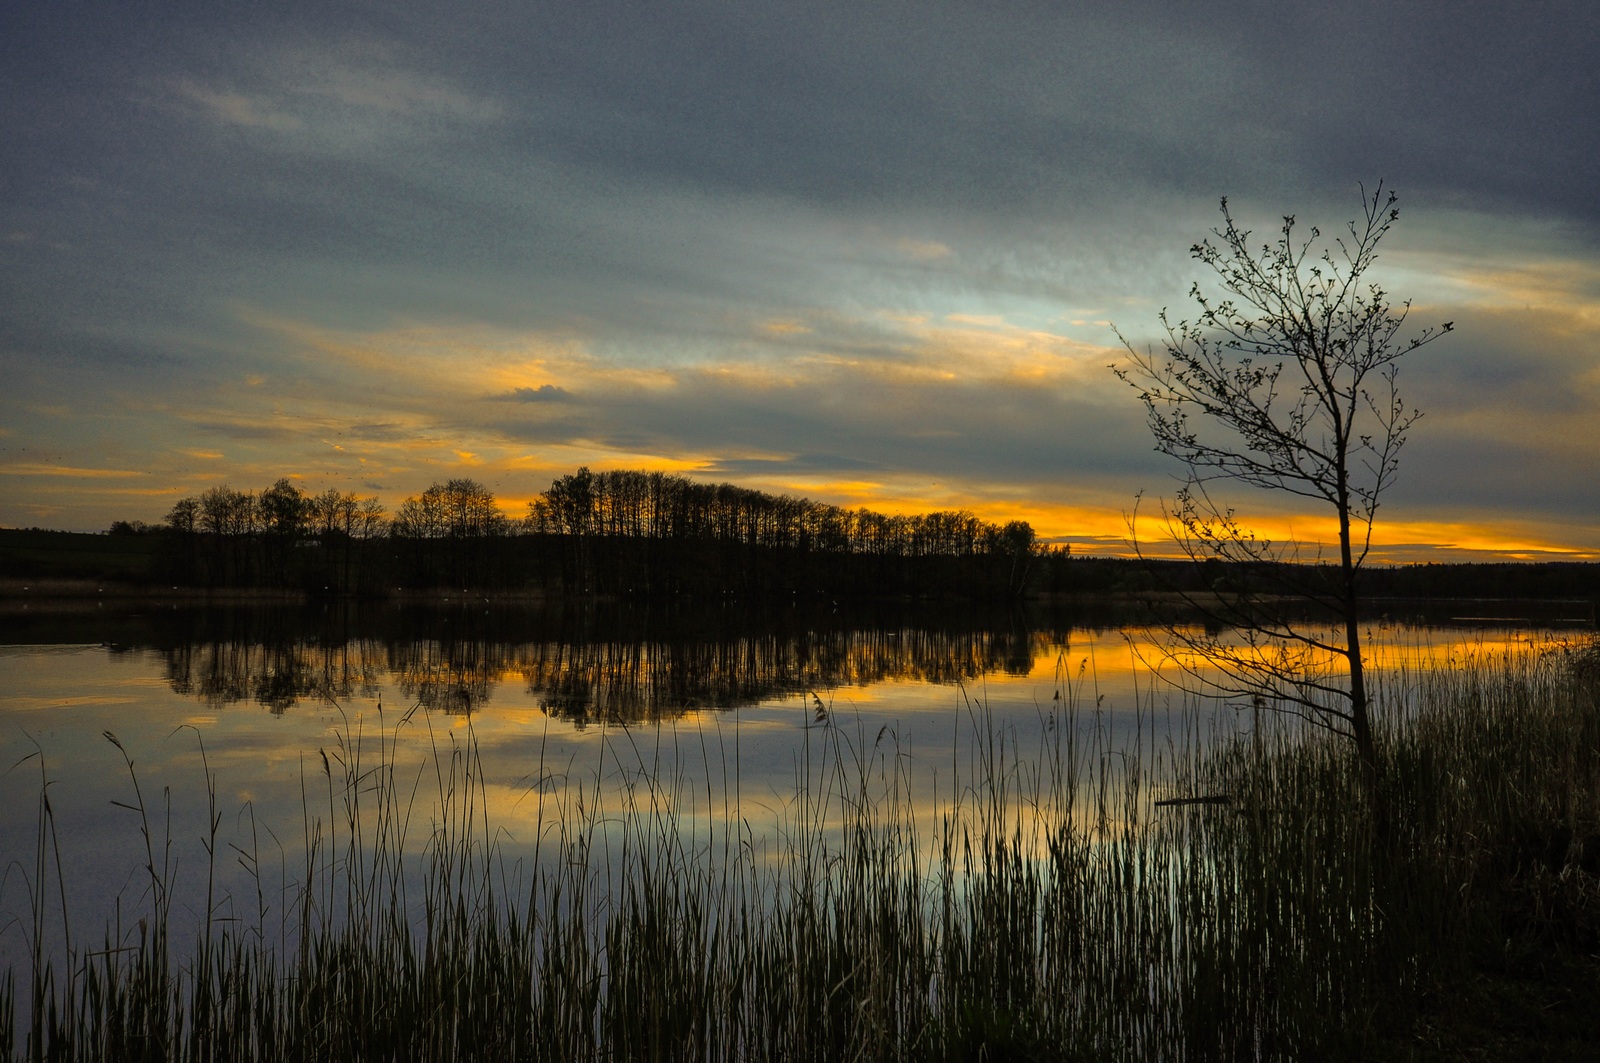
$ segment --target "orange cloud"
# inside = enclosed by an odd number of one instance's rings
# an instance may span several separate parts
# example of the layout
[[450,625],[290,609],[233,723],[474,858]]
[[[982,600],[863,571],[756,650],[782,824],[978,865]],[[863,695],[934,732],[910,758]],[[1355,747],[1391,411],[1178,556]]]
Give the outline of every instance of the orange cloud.
[[103,469],[51,465],[39,463],[0,465],[0,475],[55,477],[101,479],[141,477],[148,475],[145,471],[131,470]]
[[791,335],[802,335],[812,333],[813,329],[793,319],[774,319],[762,323],[761,328],[767,333],[780,336]]
[[895,241],[893,246],[908,258],[918,262],[931,262],[953,259],[955,254],[951,247],[942,242],[903,238]]

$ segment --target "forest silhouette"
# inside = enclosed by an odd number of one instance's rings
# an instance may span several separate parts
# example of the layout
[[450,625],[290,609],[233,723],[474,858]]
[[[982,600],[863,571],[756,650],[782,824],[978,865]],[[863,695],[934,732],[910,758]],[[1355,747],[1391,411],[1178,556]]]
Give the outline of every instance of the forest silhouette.
[[451,479],[406,499],[391,516],[377,500],[333,489],[309,495],[285,477],[259,493],[219,486],[175,503],[159,531],[167,540],[161,564],[174,583],[207,587],[272,587],[359,594],[409,588],[521,589],[584,595],[683,596],[948,593],[974,597],[1018,597],[1040,548],[1026,521],[991,524],[965,511],[888,515],[664,473],[625,470],[594,473],[584,468],[554,481],[516,520],[501,510],[491,490],[471,479]]
[[[1265,592],[1297,575],[1276,568],[1314,567],[1320,562],[1239,564],[1224,561],[1083,555],[1064,545],[1041,543],[1023,520],[995,525],[961,510],[892,516],[660,472],[581,470],[554,480],[517,518],[503,511],[491,490],[468,478],[436,483],[389,512],[378,499],[332,489],[310,494],[285,477],[261,492],[219,486],[178,501],[161,524],[117,520],[106,534],[0,528],[0,578],[37,583],[41,594],[96,593],[105,586],[144,593],[239,592],[373,599],[423,593],[435,597],[469,592],[551,599],[663,601],[859,602],[878,598],[1013,602],[1023,597],[1106,596],[1158,599],[1175,594]],[[1360,580],[1371,612],[1415,611],[1415,599],[1519,599],[1568,602],[1589,618],[1600,595],[1600,565],[1584,562],[1438,562],[1365,568]],[[1461,611],[1453,607],[1430,618],[1447,620]]]

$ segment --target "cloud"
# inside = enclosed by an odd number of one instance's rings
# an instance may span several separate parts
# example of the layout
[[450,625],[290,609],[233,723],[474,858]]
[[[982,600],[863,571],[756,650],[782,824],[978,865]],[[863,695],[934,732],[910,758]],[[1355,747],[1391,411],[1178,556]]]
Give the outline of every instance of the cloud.
[[936,240],[918,240],[907,238],[901,238],[895,241],[895,246],[913,260],[925,262],[943,261],[953,258],[955,253],[949,245]]
[[430,116],[475,123],[492,122],[504,116],[504,108],[494,100],[465,91],[446,78],[407,67],[401,53],[408,50],[368,41],[353,40],[340,49],[314,47],[291,50],[278,61],[277,71],[288,91],[326,98],[348,107],[381,111],[404,116]]
[[303,127],[303,122],[294,115],[277,110],[271,101],[235,93],[212,91],[189,82],[184,82],[178,87],[183,94],[203,106],[215,117],[227,123],[241,126],[282,131],[296,130]]
[[[1538,515],[1553,527],[1600,509],[1596,435],[1600,136],[1589,42],[1600,27],[1593,6],[1557,3],[1530,20],[1485,6],[1441,16],[1433,5],[1357,3],[1334,12],[1193,10],[1137,1],[1113,8],[789,4],[755,11],[699,0],[657,8],[615,3],[462,6],[448,20],[402,0],[376,26],[332,9],[231,8],[180,33],[127,9],[85,18],[56,4],[13,28],[0,126],[13,150],[0,154],[0,233],[28,236],[5,244],[0,314],[5,459],[49,452],[70,468],[99,469],[106,453],[172,484],[269,483],[282,473],[409,494],[465,465],[509,492],[576,465],[646,464],[896,505],[966,505],[1035,515],[1069,535],[1108,536],[1135,491],[1168,486],[1133,396],[1110,377],[1115,321],[1136,345],[1156,338],[1160,307],[1182,305],[1197,270],[1185,250],[1214,224],[1221,194],[1262,232],[1288,211],[1332,229],[1352,212],[1356,180],[1387,176],[1406,198],[1381,266],[1386,287],[1416,300],[1415,321],[1458,320],[1458,335],[1407,360],[1401,383],[1428,415],[1414,433],[1385,516],[1445,526],[1448,515]],[[127,516],[85,479],[77,510],[85,527]],[[0,514],[46,485],[37,477],[16,479]]]
[[348,431],[352,436],[367,440],[395,440],[405,438],[408,434],[406,429],[397,422],[382,422],[380,423],[356,423],[349,426]]
[[0,475],[39,477],[55,477],[79,479],[115,479],[143,477],[149,474],[138,470],[85,468],[38,463],[15,463],[11,464],[0,464]]
[[198,415],[187,418],[190,425],[197,430],[237,440],[268,441],[287,441],[295,437],[297,433],[291,425],[257,417],[251,422]]
[[841,454],[817,453],[806,453],[778,458],[717,458],[696,470],[704,475],[771,478],[813,473],[837,474],[843,472],[879,472],[887,469],[882,463]]
[[559,402],[569,401],[572,397],[564,388],[548,383],[533,387],[517,387],[507,394],[497,397],[502,400],[526,403]]

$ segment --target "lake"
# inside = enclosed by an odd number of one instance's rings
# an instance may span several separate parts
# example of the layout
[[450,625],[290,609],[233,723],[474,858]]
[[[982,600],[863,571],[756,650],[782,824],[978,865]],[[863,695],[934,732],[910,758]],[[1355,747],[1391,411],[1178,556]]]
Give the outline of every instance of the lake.
[[[931,824],[972,779],[1000,762],[1026,766],[1069,728],[1071,749],[1137,753],[1151,764],[1217,732],[1253,726],[1250,713],[1187,696],[1159,678],[1159,639],[1130,606],[996,612],[970,607],[690,609],[612,605],[535,609],[463,597],[424,605],[199,607],[184,603],[85,601],[67,607],[15,602],[0,619],[0,867],[0,962],[15,966],[26,950],[44,829],[46,937],[97,941],[108,921],[131,919],[149,900],[148,862],[169,868],[178,914],[203,912],[208,868],[214,866],[224,919],[243,898],[285,893],[304,869],[308,839],[349,817],[337,780],[364,777],[379,760],[394,765],[416,816],[407,838],[420,851],[445,770],[471,770],[479,814],[507,853],[527,851],[562,817],[583,816],[602,824],[645,807],[671,807],[676,829],[711,840],[732,831],[752,847],[768,844],[790,824],[798,801],[843,767],[897,782],[917,822]],[[1368,627],[1374,666],[1390,670],[1495,653],[1566,632],[1565,616],[1530,603],[1451,603],[1376,616]]]

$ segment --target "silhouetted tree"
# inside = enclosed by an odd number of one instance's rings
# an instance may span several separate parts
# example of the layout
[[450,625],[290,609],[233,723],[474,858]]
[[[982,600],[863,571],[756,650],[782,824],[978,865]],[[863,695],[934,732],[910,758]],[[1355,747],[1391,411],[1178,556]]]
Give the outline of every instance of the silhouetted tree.
[[[1164,352],[1139,351],[1125,341],[1132,363],[1113,369],[1140,394],[1158,451],[1180,461],[1186,472],[1184,485],[1164,511],[1176,543],[1191,561],[1226,561],[1230,585],[1206,607],[1215,620],[1248,635],[1242,648],[1211,630],[1170,629],[1179,646],[1210,666],[1189,672],[1205,689],[1284,709],[1353,739],[1369,781],[1377,772],[1358,622],[1359,572],[1368,555],[1380,498],[1397,474],[1398,457],[1418,413],[1404,403],[1397,386],[1398,359],[1452,329],[1450,323],[1402,338],[1409,302],[1394,308],[1385,290],[1367,280],[1381,240],[1398,217],[1395,195],[1378,186],[1344,237],[1326,244],[1315,227],[1303,239],[1286,216],[1277,239],[1256,249],[1222,200],[1223,227],[1191,248],[1191,256],[1211,269],[1223,293],[1218,299],[1192,286],[1198,315],[1173,325],[1163,310]],[[1219,481],[1281,492],[1324,506],[1337,518],[1339,558],[1332,564],[1300,565],[1296,545],[1275,543],[1253,534],[1212,487]],[[1330,610],[1343,630],[1330,635],[1283,605],[1285,598]],[[1328,672],[1332,661],[1344,677]]]
[[304,493],[289,478],[281,478],[257,496],[256,505],[262,534],[263,582],[275,586],[284,586],[290,583],[291,557],[306,529],[311,506]]
[[165,522],[172,531],[181,534],[193,534],[197,526],[199,508],[197,500],[188,496],[176,502],[165,518]]
[[965,510],[893,517],[725,484],[697,483],[679,475],[622,470],[593,473],[586,468],[559,479],[530,504],[522,527],[541,541],[560,540],[563,584],[570,590],[602,592],[669,591],[760,593],[848,588],[854,593],[944,591],[1020,593],[1034,546],[1031,529],[1022,524],[1009,530],[987,524]]
[[252,493],[236,491],[226,484],[207,489],[200,497],[197,504],[198,526],[202,535],[204,574],[204,582],[215,585],[246,585],[253,582],[254,574],[251,563],[254,551],[251,540],[257,529],[256,499]]
[[1035,532],[1027,521],[1010,521],[999,530],[994,549],[1008,560],[1007,589],[1012,596],[1019,596],[1023,592],[1036,550]]
[[410,544],[416,578],[427,585],[441,580],[459,586],[487,584],[490,564],[494,557],[490,542],[507,534],[511,527],[489,490],[471,479],[453,479],[443,484],[435,483],[420,495],[405,499],[391,525],[391,535]]

